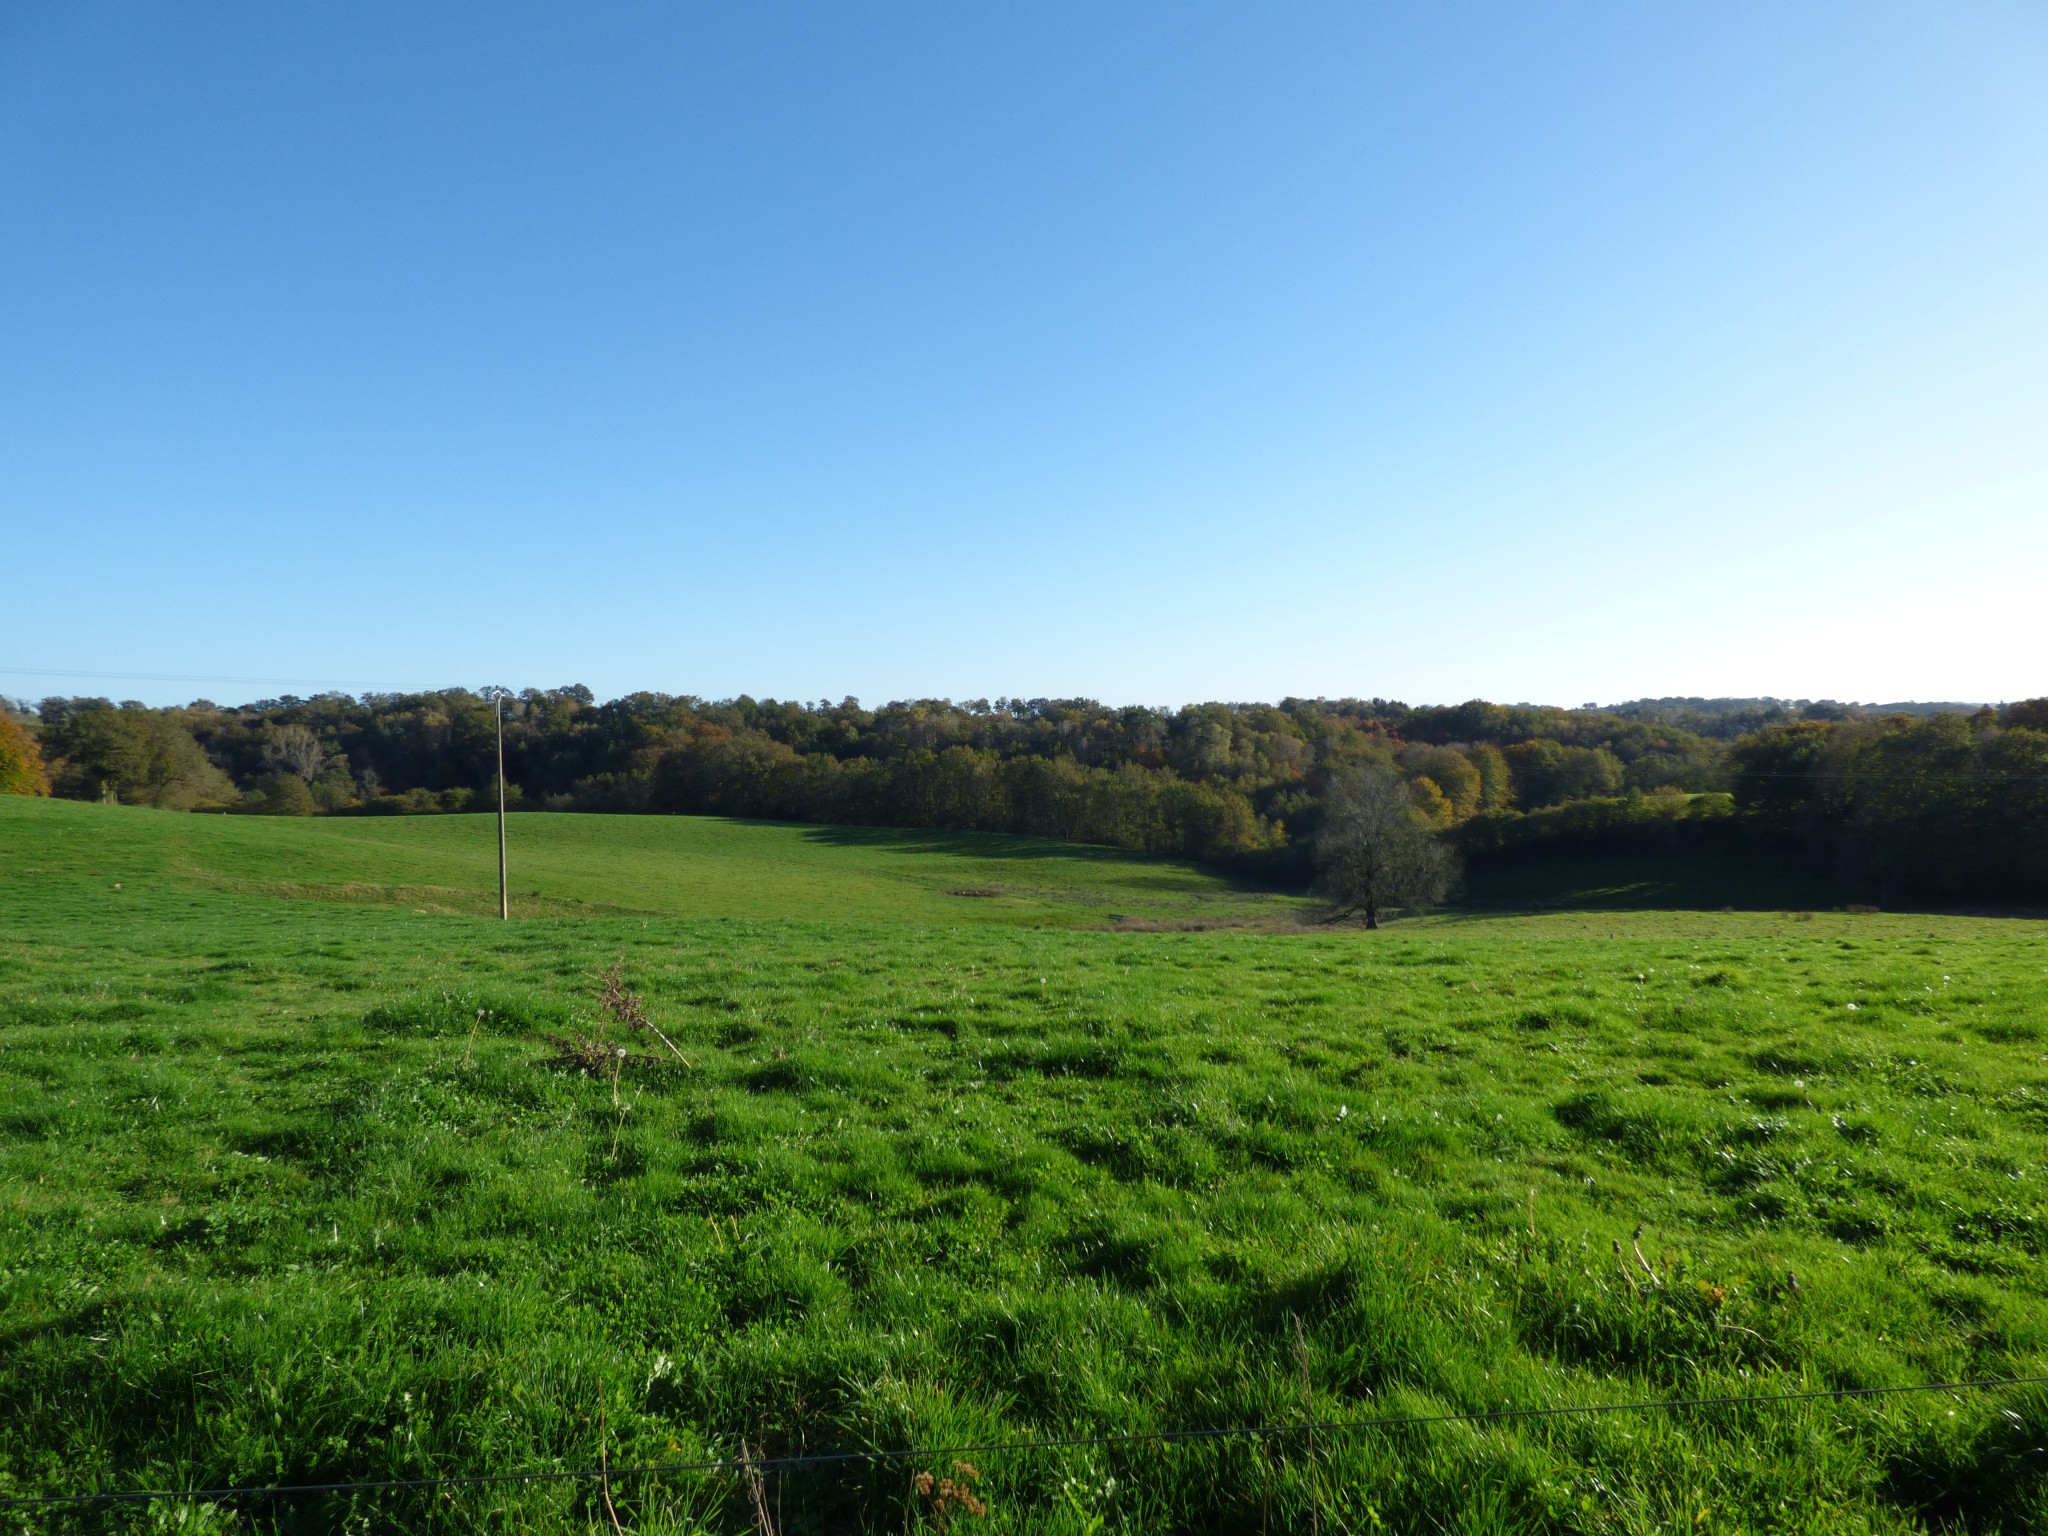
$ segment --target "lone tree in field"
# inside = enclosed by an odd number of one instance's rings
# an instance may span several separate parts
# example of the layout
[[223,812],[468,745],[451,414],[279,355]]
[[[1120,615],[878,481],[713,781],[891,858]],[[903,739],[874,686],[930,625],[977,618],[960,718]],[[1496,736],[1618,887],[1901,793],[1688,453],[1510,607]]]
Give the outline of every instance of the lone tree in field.
[[1428,907],[1444,900],[1456,876],[1455,854],[1437,838],[1426,817],[1418,810],[1409,787],[1391,768],[1368,766],[1340,772],[1332,781],[1325,800],[1325,820],[1314,844],[1318,873],[1317,889],[1342,913],[1363,912],[1367,928],[1377,929],[1383,909]]

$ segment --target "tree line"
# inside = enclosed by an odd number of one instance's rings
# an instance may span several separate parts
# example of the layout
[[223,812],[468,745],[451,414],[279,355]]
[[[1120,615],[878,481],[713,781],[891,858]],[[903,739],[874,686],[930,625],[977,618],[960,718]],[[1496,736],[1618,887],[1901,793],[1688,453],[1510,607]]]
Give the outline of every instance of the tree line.
[[1745,827],[1803,850],[1849,888],[1884,898],[1949,902],[2048,899],[2048,698],[1975,713],[1782,725],[1738,739],[1729,751],[1734,805]]
[[1304,882],[1337,785],[1367,771],[1398,781],[1418,824],[1473,856],[1674,836],[1761,838],[1796,847],[1853,886],[1887,896],[1963,900],[2048,894],[2048,702],[1912,712],[1769,700],[1646,700],[1602,710],[1491,703],[1415,707],[1381,698],[1118,708],[1083,699],[803,703],[639,693],[605,702],[578,686],[519,692],[459,689],[153,708],[101,698],[56,698],[0,715],[0,788],[180,809],[275,815],[437,813],[483,807],[494,786],[496,699],[504,704],[508,802],[520,810],[695,814],[1021,833],[1197,859]]

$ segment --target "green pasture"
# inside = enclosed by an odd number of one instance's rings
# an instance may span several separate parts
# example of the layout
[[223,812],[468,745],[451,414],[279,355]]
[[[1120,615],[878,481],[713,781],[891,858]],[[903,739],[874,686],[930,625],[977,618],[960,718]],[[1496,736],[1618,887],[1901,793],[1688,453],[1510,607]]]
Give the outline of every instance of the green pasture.
[[[515,923],[492,920],[495,846],[488,818],[276,821],[0,799],[0,1496],[412,1478],[1038,1439],[1875,1386],[2046,1372],[2047,923],[2021,919],[1652,908],[1617,897],[1530,916],[1499,907],[1362,931],[1321,926],[1301,904],[1168,863],[1014,839],[629,817],[515,817]],[[2033,1531],[2048,1524],[2048,1393],[2033,1388],[1217,1440],[976,1451],[964,1455],[772,1473],[762,1493],[782,1533],[940,1529],[914,1473],[954,1476],[988,1505],[944,1516],[957,1532]],[[0,1511],[0,1528],[26,1531],[565,1532],[756,1532],[743,1478],[672,1471],[595,1480]],[[615,961],[673,1046],[598,1021],[596,975]],[[551,1064],[565,1039],[596,1036],[647,1061],[598,1078]]]
[[[1088,846],[999,835],[745,822],[710,818],[528,813],[510,818],[510,887],[515,916],[791,919],[936,924],[1292,924],[1305,907],[1298,899],[1245,889],[1186,865]],[[223,894],[401,908],[426,915],[497,914],[497,843],[492,816],[273,818],[160,813],[15,798],[0,804],[0,858],[53,893],[83,879],[100,900],[118,879],[132,906],[136,896]]]

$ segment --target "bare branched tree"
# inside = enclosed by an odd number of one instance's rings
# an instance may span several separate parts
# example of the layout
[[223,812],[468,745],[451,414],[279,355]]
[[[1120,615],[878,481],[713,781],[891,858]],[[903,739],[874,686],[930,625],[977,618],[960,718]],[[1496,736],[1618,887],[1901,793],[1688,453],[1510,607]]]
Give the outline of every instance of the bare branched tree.
[[1416,806],[1410,787],[1389,767],[1369,765],[1342,771],[1332,779],[1325,801],[1325,819],[1315,844],[1319,890],[1341,913],[1362,912],[1368,928],[1377,928],[1382,911],[1391,908],[1423,908],[1442,902],[1456,880],[1457,860]]
[[268,768],[292,773],[309,782],[317,776],[326,758],[326,749],[310,729],[302,725],[288,724],[274,729],[263,748],[263,761]]

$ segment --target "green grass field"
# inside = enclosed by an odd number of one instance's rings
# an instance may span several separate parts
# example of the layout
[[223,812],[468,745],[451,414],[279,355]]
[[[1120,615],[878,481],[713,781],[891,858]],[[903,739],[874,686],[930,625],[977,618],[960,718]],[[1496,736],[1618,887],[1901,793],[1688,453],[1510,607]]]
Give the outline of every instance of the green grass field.
[[[891,923],[1098,926],[1115,922],[1185,926],[1291,926],[1304,908],[1299,900],[1243,889],[1183,865],[1098,848],[1006,836],[756,823],[673,817],[522,815],[509,821],[515,852],[510,883],[515,916],[793,919]],[[397,907],[424,915],[497,915],[495,821],[487,816],[308,819],[179,816],[170,821],[105,816],[71,803],[22,801],[0,809],[26,821],[5,821],[11,872],[87,877],[102,892],[118,879],[131,897],[182,892]]]
[[[2048,1370],[2044,1283],[2048,924],[2014,919],[1656,910],[1616,900],[1530,916],[1495,908],[1360,931],[1319,926],[1300,904],[1167,863],[1019,840],[659,819],[524,816],[512,822],[519,921],[496,923],[489,819],[272,821],[0,799],[0,1495],[423,1477],[843,1450],[1913,1383]],[[1202,1441],[974,1453],[987,1515],[953,1514],[961,1531],[2031,1531],[2048,1526],[2048,1393],[2008,1390]],[[612,1531],[598,1483],[566,1480],[179,1504],[0,1510],[8,1530]],[[910,1479],[940,1459],[817,1467],[767,1480],[782,1532],[938,1530]],[[689,1064],[596,1080],[552,1066],[550,1037],[597,1030],[597,973],[616,960]],[[754,1531],[743,1480],[724,1472],[618,1479],[611,1496],[626,1531]]]

